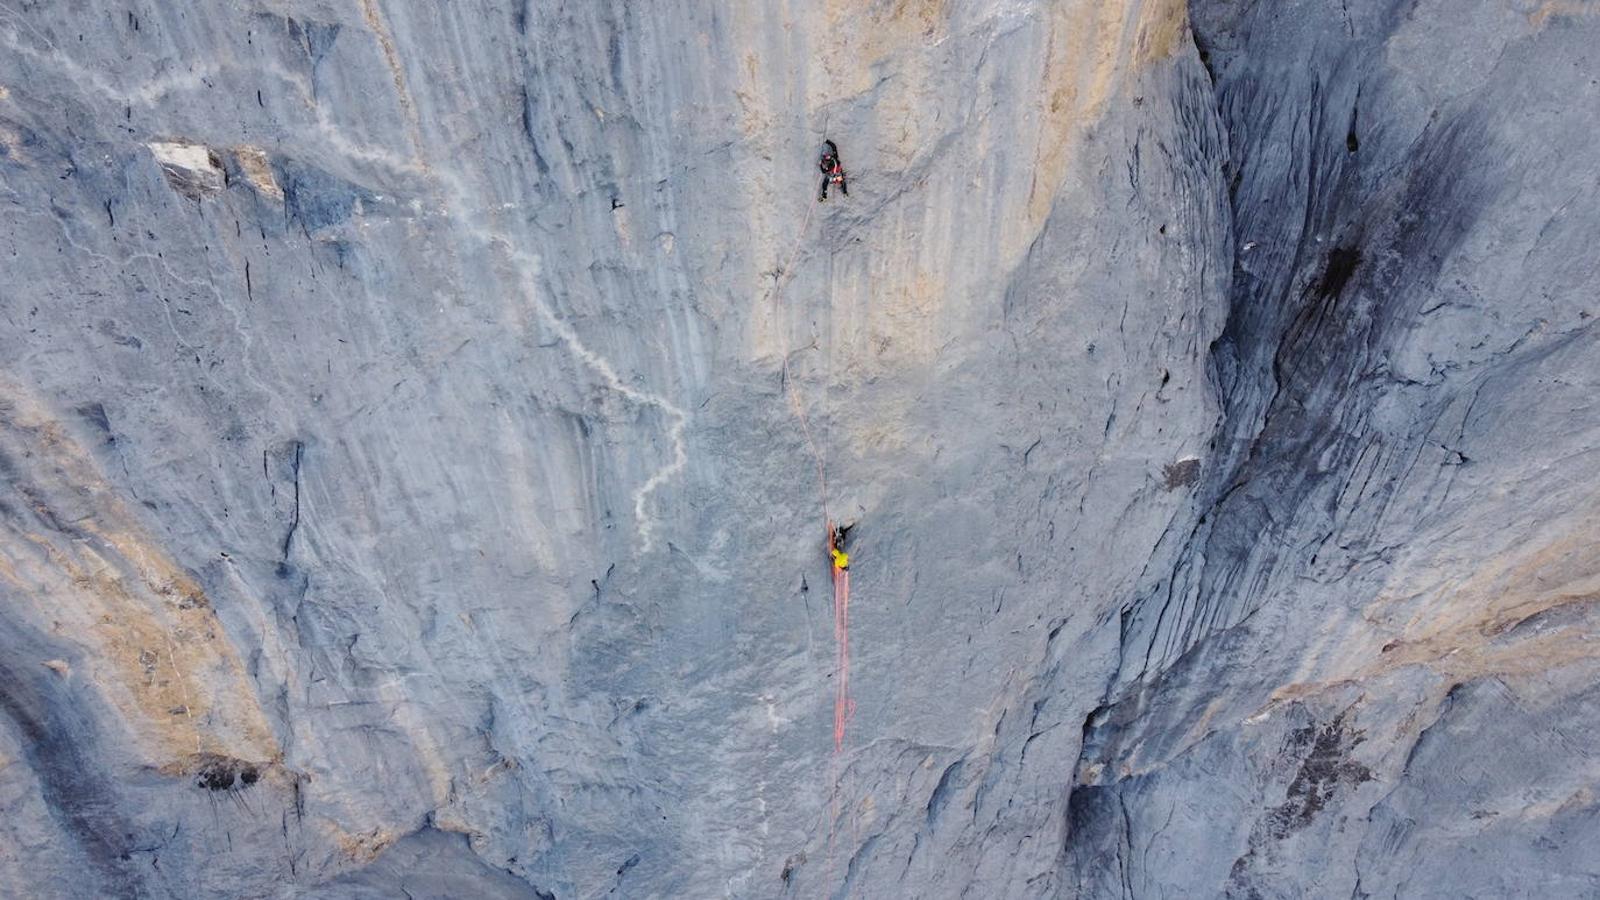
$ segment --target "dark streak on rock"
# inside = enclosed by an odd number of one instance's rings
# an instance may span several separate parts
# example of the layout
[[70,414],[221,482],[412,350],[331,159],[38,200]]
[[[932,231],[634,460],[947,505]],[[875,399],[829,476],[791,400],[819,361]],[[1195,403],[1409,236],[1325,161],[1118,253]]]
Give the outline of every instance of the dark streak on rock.
[[298,439],[289,443],[292,448],[291,471],[293,487],[292,505],[289,523],[281,545],[278,573],[282,578],[288,571],[287,566],[293,541],[301,520],[301,478],[304,443]]
[[35,666],[18,665],[25,660],[55,657],[56,652],[18,623],[0,618],[0,715],[20,737],[21,751],[37,781],[47,811],[82,856],[84,877],[98,877],[105,891],[99,896],[144,896],[138,876],[116,863],[126,858],[133,831],[117,812],[118,805],[98,761],[98,731],[88,712],[90,702],[52,672],[34,673]]
[[89,402],[76,407],[76,412],[84,421],[93,426],[104,436],[105,443],[115,443],[115,438],[107,413],[102,403],[98,402]]
[[534,119],[535,115],[534,102],[525,84],[520,88],[521,108],[521,123],[522,133],[529,145],[537,171],[542,178],[550,173],[550,167],[541,152],[535,132]]
[[260,770],[256,764],[228,756],[207,753],[198,755],[191,761],[196,786],[211,791],[225,791],[249,787],[259,782]]
[[1349,758],[1350,752],[1365,739],[1362,734],[1347,727],[1345,721],[1348,711],[1341,713],[1329,722],[1307,724],[1290,733],[1284,753],[1304,754],[1297,774],[1286,790],[1286,801],[1268,813],[1269,827],[1274,838],[1281,839],[1306,826],[1321,812],[1341,784],[1353,786],[1373,779],[1368,767]]
[[950,798],[953,786],[964,770],[965,759],[954,761],[946,767],[930,795],[925,808],[925,821],[929,830],[933,829]]
[[1169,491],[1182,487],[1192,486],[1198,481],[1200,470],[1200,461],[1196,459],[1184,459],[1167,465],[1163,469],[1163,486],[1165,490]]

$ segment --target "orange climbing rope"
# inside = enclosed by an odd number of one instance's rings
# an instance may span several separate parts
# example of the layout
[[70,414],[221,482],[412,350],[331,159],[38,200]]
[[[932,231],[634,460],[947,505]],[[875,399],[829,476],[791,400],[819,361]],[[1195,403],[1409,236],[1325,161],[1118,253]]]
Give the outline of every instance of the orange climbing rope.
[[[852,704],[848,695],[848,570],[834,566],[833,570],[835,623],[838,675],[835,705],[835,752],[842,751],[845,727]],[[783,378],[790,404],[800,425],[816,466],[829,558],[834,553],[834,524],[829,516],[826,459],[811,430],[807,413],[790,368],[790,354],[786,344],[783,356]],[[818,203],[810,202],[797,238],[783,267],[778,272],[772,291],[774,314],[781,312],[781,295],[784,281],[789,277],[803,244],[809,223]]]
[[855,705],[849,694],[849,574],[848,570],[834,565],[833,570],[836,665],[837,670],[834,717],[834,734],[835,754],[842,753],[847,725],[854,712]]
[[[825,458],[812,433],[804,404],[793,378],[790,366],[790,353],[785,342],[785,351],[782,358],[783,379],[790,404],[800,426],[816,465],[822,511],[825,521],[828,516],[828,496]],[[789,277],[802,246],[813,213],[818,203],[810,202],[795,242],[787,260],[777,273],[771,293],[775,315],[781,312],[781,297],[784,281]]]
[[[846,724],[853,710],[853,701],[849,698],[848,687],[849,662],[848,637],[849,570],[833,566],[836,660],[838,674],[836,687],[834,736],[836,753],[842,751]],[[835,527],[829,515],[826,459],[811,430],[804,403],[792,375],[789,362],[790,356],[786,344],[783,359],[783,376],[789,401],[799,423],[816,466],[820,500],[824,521],[828,555],[831,560],[835,547]],[[789,276],[800,251],[813,213],[818,203],[813,201],[808,206],[798,235],[787,261],[777,274],[772,291],[772,297],[775,315],[781,311],[781,295],[784,282]]]
[[[847,726],[856,708],[849,688],[849,570],[831,563],[834,599],[834,629],[836,652],[836,670],[833,731],[834,751],[830,765],[830,823],[828,841],[828,881],[832,881],[835,829],[840,816],[839,797],[840,766],[845,742]],[[804,403],[791,371],[789,350],[785,341],[782,363],[783,378],[788,399],[815,463],[829,559],[834,559],[836,529],[829,513],[826,458],[812,431]],[[782,289],[798,258],[813,213],[818,203],[813,201],[808,207],[795,242],[784,265],[778,270],[771,292],[775,319],[780,315]]]

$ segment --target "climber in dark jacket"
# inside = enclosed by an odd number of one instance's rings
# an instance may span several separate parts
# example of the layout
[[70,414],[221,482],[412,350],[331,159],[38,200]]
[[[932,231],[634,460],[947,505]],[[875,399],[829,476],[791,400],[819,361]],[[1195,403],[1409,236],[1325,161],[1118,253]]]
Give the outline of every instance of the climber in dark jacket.
[[820,168],[824,175],[819,192],[819,201],[826,201],[829,182],[838,184],[841,193],[848,196],[846,177],[839,158],[837,147],[831,140],[827,140],[820,161]]

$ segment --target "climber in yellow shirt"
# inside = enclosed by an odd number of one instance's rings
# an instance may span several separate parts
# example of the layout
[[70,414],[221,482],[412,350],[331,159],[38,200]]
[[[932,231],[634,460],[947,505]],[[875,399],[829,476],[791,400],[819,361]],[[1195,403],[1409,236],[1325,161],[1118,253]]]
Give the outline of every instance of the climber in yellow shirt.
[[855,524],[841,526],[830,523],[828,547],[835,568],[840,571],[848,571],[849,563],[849,557],[844,548],[848,533]]

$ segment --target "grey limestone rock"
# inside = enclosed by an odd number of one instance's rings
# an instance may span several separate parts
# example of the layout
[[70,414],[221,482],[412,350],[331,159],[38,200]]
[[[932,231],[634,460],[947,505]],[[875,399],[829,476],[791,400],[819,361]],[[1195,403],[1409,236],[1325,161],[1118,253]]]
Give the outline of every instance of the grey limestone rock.
[[[842,0],[817,3],[285,0],[49,4],[0,2],[0,884],[30,897],[726,897],[1587,896],[1598,893],[1596,765],[1596,295],[1600,10],[1576,0]],[[825,137],[839,142],[852,193],[816,203],[817,153]],[[826,522],[851,522],[848,608],[830,580]]]

